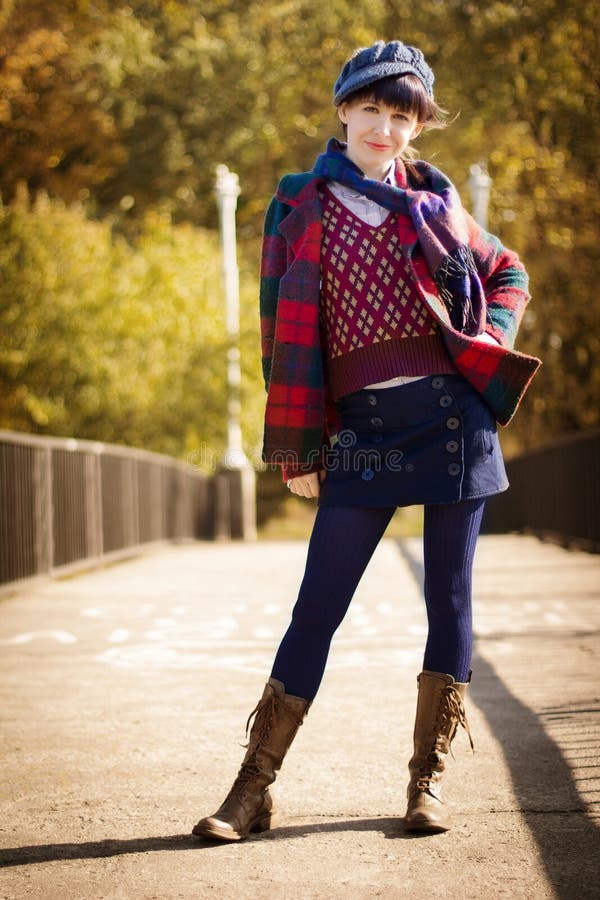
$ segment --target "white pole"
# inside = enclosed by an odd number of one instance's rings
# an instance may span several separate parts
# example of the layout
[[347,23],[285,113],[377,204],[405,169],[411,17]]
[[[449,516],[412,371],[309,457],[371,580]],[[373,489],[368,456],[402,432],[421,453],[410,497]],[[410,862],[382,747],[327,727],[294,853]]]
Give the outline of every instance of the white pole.
[[469,186],[471,191],[473,211],[473,217],[482,228],[487,229],[488,211],[488,207],[492,180],[487,171],[487,165],[485,161],[480,161],[479,163],[473,164],[470,168]]
[[244,452],[242,443],[240,389],[241,385],[239,303],[239,272],[237,262],[236,233],[236,207],[240,189],[238,175],[222,164],[217,166],[215,190],[219,212],[223,282],[226,307],[226,327],[228,340],[227,361],[227,447],[222,463],[219,477],[225,476],[228,487],[227,500],[222,510],[228,521],[226,530],[232,538],[252,539],[256,537],[255,473]]
[[239,272],[237,262],[235,214],[240,191],[238,174],[230,171],[226,165],[218,165],[216,169],[216,192],[220,223],[222,271],[226,308],[226,326],[228,338],[227,365],[227,430],[228,440],[224,463],[230,468],[242,468],[248,462],[243,451],[240,419],[241,409],[239,397],[241,378],[239,340]]

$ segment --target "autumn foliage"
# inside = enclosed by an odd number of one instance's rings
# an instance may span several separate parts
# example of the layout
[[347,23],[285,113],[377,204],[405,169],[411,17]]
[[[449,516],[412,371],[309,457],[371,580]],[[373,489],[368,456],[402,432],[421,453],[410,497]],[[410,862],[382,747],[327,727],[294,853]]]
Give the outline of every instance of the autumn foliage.
[[153,2],[88,0],[8,0],[0,12],[0,256],[3,284],[0,306],[0,427],[122,441],[182,455],[205,441],[214,446],[224,441],[225,347],[214,195],[214,166],[223,161],[239,174],[242,188],[238,215],[242,279],[245,434],[251,456],[259,443],[262,396],[258,368],[256,283],[259,235],[265,206],[281,173],[308,167],[336,126],[330,86],[350,50],[379,38],[404,40],[422,47],[436,74],[436,99],[458,118],[449,129],[419,138],[418,152],[449,172],[469,206],[468,166],[484,159],[493,180],[489,228],[520,253],[531,273],[533,299],[518,346],[543,358],[544,366],[515,421],[503,438],[508,451],[599,425],[599,302],[597,288],[598,141],[596,5],[591,0],[488,2],[405,0],[246,2],[222,0]]

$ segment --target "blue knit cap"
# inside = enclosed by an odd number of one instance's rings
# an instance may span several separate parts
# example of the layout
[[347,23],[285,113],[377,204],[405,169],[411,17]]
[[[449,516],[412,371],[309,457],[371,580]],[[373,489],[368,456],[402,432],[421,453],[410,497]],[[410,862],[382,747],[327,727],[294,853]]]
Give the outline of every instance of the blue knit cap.
[[386,42],[378,41],[370,47],[357,50],[350,60],[346,62],[335,84],[333,102],[337,107],[353,92],[386,77],[393,75],[414,74],[421,80],[429,96],[433,97],[434,74],[426,62],[423,54],[419,49],[406,45],[399,41]]

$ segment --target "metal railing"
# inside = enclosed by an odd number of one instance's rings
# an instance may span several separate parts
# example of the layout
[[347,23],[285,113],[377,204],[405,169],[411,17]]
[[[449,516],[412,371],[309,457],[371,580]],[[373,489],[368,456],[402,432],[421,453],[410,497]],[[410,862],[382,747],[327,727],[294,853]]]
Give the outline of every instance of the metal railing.
[[214,479],[200,473],[191,466],[169,457],[137,449],[90,441],[36,436],[0,430],[0,584],[64,569],[83,562],[95,564],[126,554],[134,548],[156,541],[214,537]]
[[484,531],[494,533],[517,531],[532,533],[542,538],[558,541],[566,546],[577,547],[594,552],[600,552],[600,429],[567,438],[545,447],[524,454],[506,463],[511,487],[506,493],[495,496],[488,501],[484,521]]

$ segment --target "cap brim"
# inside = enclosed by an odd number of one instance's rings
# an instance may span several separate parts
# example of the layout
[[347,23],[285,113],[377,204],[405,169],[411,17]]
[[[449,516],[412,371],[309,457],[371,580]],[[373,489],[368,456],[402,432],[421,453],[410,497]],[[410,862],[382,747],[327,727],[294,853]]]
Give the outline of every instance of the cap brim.
[[367,86],[392,75],[414,74],[421,80],[429,96],[432,96],[431,92],[420,73],[411,64],[396,62],[381,62],[365,68],[354,73],[345,83],[342,89],[335,93],[333,100],[335,106],[339,106],[346,98],[350,94],[359,89]]

